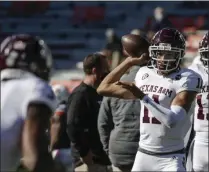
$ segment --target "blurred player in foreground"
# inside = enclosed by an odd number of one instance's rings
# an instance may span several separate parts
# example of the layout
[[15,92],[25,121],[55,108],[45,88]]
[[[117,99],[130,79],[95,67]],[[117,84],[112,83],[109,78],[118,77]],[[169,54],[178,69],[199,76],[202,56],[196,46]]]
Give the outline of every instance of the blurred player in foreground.
[[53,85],[52,88],[58,101],[58,105],[56,109],[54,114],[51,119],[50,136],[51,140],[50,141],[50,150],[52,150],[53,158],[64,165],[67,171],[73,171],[72,160],[70,145],[70,140],[67,134],[66,129],[67,116],[66,105],[69,95],[68,89],[65,86],[56,84],[58,85]]
[[194,126],[195,136],[193,145],[191,147],[192,160],[192,170],[196,172],[201,171],[208,171],[209,166],[208,165],[208,151],[209,143],[208,132],[209,122],[208,124],[209,116],[209,86],[208,82],[209,68],[209,32],[207,32],[204,36],[199,45],[200,59],[200,63],[193,63],[189,68],[193,70],[202,76],[203,82],[203,86],[200,93],[197,95],[196,100],[195,111],[194,122]]
[[51,88],[47,83],[52,62],[50,50],[42,39],[28,35],[15,35],[6,38],[1,44],[1,50],[6,66],[5,70],[1,70],[1,171],[15,171],[20,163],[28,170],[34,172],[44,172],[48,171],[52,172],[59,171],[58,166],[54,163],[51,155],[48,150],[49,143],[46,131],[49,126],[50,118],[57,104],[54,94]]
[[142,55],[141,58],[133,58],[129,57],[116,68],[105,78],[97,89],[98,93],[102,95],[130,99],[140,98],[142,105],[141,109],[140,130],[140,136],[139,147],[132,170],[133,171],[186,171],[185,164],[185,159],[184,138],[188,129],[185,125],[190,118],[190,112],[191,105],[200,89],[202,84],[201,76],[189,69],[180,68],[180,65],[185,53],[185,40],[182,34],[178,30],[170,28],[164,28],[156,33],[153,38],[149,50],[151,58],[151,67],[147,66],[140,68],[135,79],[135,83],[122,82],[118,80],[132,65],[141,65],[147,61],[146,55]]

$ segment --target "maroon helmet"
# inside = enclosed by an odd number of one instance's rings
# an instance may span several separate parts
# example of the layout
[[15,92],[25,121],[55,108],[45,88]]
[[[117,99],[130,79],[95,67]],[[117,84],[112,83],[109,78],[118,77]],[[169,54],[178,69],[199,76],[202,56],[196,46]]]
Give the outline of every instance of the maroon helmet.
[[204,67],[208,68],[209,64],[209,30],[203,37],[199,44],[200,59],[202,62],[204,66]]
[[2,70],[6,68],[5,60],[4,56],[0,53],[0,70]]
[[[181,61],[185,53],[185,41],[184,37],[178,30],[171,28],[164,28],[156,33],[152,39],[151,42],[149,49],[150,56],[152,60],[152,65],[154,69],[156,69],[161,72],[167,73],[175,70],[179,68],[180,66]],[[163,59],[160,57],[164,56],[164,58]]]
[[3,55],[5,64],[7,68],[15,68],[27,70],[31,72],[44,79],[48,79],[50,70],[51,70],[52,64],[52,59],[51,52],[46,44],[41,38],[34,36],[33,36],[26,34],[20,34],[16,35],[13,35],[8,37],[1,42],[0,51],[1,54]]

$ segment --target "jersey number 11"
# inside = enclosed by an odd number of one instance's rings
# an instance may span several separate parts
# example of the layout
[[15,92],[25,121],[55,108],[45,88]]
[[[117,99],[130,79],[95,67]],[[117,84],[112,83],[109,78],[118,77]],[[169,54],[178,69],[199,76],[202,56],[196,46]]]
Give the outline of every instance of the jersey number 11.
[[[205,114],[204,115],[203,112],[202,97],[201,93],[200,95],[197,96],[197,102],[198,106],[199,106],[197,115],[197,119],[202,120],[204,120],[205,119],[205,115],[206,115],[206,119],[208,120],[209,120],[209,113]],[[208,102],[209,100],[209,93],[207,96]]]
[[[161,124],[160,120],[159,122],[155,117],[149,117],[148,112],[149,114],[148,108],[147,110],[146,106],[144,106],[144,112],[143,123],[148,123],[157,124]],[[159,95],[153,95],[152,98],[155,102],[159,104]]]

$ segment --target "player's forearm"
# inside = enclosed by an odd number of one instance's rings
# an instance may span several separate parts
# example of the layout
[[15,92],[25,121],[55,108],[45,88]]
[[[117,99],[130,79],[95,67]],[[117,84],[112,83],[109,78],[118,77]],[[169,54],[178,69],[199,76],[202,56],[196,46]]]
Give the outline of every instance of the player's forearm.
[[43,172],[47,170],[48,171],[53,171],[53,160],[51,155],[48,150],[48,140],[44,132],[41,132],[41,135],[40,132],[34,126],[33,129],[29,127],[28,129],[27,126],[24,130],[23,134],[22,151],[23,154],[22,163],[27,169],[33,172]]
[[58,142],[60,130],[61,127],[59,126],[52,126],[50,130],[50,151],[52,151]]
[[52,151],[58,142],[59,137],[61,130],[61,122],[59,118],[53,118],[52,116],[51,120],[50,133],[50,151]]
[[105,78],[101,83],[97,89],[98,94],[108,97],[114,97],[126,99],[133,99],[135,98],[131,92],[127,89],[120,87],[122,86],[117,85],[117,83],[120,79],[131,66],[131,61],[129,60],[125,60],[118,66],[109,74],[108,74]]
[[36,145],[36,141],[34,139],[36,138],[32,137],[37,133],[35,131],[37,128],[33,130],[31,130],[28,120],[24,126],[22,140],[22,157],[21,162],[28,170],[33,171],[35,168],[37,162],[38,156],[38,151]]
[[131,66],[131,62],[126,60],[125,60],[106,76],[105,78],[101,83],[97,90],[98,92],[103,89],[104,89],[110,85],[117,82],[117,80],[118,82],[124,73],[125,75],[125,73]]
[[145,96],[142,101],[143,101],[144,104],[153,115],[155,117],[162,123],[169,128],[170,128],[174,127],[177,123],[177,122],[182,120],[187,114],[185,110],[181,107],[176,105],[171,106],[171,108],[170,109],[166,108],[159,104],[158,104],[151,99],[147,96]]

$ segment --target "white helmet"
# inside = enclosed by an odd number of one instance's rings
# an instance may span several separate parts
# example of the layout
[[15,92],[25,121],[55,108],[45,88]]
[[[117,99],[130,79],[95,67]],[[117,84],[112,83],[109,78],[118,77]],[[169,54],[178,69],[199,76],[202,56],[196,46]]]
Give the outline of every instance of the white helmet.
[[69,94],[68,90],[65,86],[57,84],[58,85],[52,85],[52,90],[53,90],[58,102],[59,103],[63,102],[67,102]]

